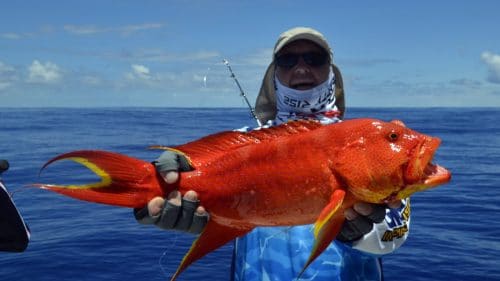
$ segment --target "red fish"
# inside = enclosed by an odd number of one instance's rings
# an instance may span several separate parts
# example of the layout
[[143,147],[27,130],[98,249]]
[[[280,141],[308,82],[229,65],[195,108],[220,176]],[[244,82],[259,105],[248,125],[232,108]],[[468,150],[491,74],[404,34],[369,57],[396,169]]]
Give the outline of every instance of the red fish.
[[170,185],[165,184],[151,163],[116,153],[101,151],[76,151],[58,156],[47,162],[42,169],[51,163],[64,159],[70,159],[84,165],[101,177],[101,182],[87,185],[60,186],[44,184],[36,185],[81,200],[126,207],[144,207],[154,196],[163,196],[177,188],[182,194],[191,189],[198,193],[201,204],[210,214],[210,220],[201,234],[193,243],[171,280],[175,280],[178,275],[192,263],[235,238],[243,235],[258,226],[283,226],[309,224],[314,223],[315,244],[304,269],[335,239],[344,221],[344,210],[361,201],[383,204],[392,200],[405,198],[416,192],[447,183],[452,175],[443,167],[430,163],[440,143],[439,139],[421,134],[405,127],[401,121],[385,122],[373,119],[355,119],[331,125],[321,125],[315,121],[294,121],[275,127],[247,132],[224,132],[208,136],[186,144],[171,148],[185,155],[189,160],[194,170],[181,173],[178,183]]

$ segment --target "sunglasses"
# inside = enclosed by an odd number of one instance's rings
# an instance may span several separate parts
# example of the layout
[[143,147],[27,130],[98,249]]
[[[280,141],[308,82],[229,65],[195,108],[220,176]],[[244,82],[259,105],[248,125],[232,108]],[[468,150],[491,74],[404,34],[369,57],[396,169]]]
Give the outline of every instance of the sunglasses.
[[292,68],[298,64],[300,56],[307,65],[314,67],[319,67],[325,65],[329,60],[328,54],[321,52],[307,52],[300,54],[289,53],[277,56],[276,55],[275,61],[276,65],[280,67],[287,68]]

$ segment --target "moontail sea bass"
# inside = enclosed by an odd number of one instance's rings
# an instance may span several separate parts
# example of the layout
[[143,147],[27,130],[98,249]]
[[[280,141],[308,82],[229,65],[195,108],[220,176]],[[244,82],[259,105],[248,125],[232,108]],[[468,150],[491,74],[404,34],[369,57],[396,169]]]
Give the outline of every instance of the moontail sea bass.
[[400,121],[385,122],[374,119],[354,119],[330,125],[322,125],[315,121],[294,121],[270,128],[263,128],[246,133],[233,131],[217,133],[179,146],[162,148],[174,150],[185,155],[194,169],[180,173],[180,180],[175,184],[167,185],[150,162],[111,152],[94,150],[76,151],[60,155],[48,161],[41,169],[58,160],[69,159],[86,166],[101,178],[100,182],[82,185],[60,185],[40,184],[34,185],[78,199],[104,204],[134,208],[145,206],[153,197],[166,195],[177,188],[182,194],[192,189],[198,193],[200,204],[210,213],[210,220],[181,262],[171,280],[175,280],[177,276],[193,262],[237,237],[244,235],[257,226],[288,226],[314,223],[315,244],[304,269],[335,239],[344,221],[344,210],[361,201],[382,204],[393,200],[405,198],[416,192],[447,183],[451,177],[450,171],[431,162],[434,154],[440,144],[440,140],[409,129]]

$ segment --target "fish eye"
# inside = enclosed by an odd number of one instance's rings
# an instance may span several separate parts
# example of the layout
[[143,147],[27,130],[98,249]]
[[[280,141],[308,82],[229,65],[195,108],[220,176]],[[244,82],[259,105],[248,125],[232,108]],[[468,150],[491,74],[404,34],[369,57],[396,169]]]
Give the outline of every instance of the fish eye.
[[388,137],[389,141],[393,142],[397,140],[398,140],[399,136],[396,132],[393,131],[389,133]]

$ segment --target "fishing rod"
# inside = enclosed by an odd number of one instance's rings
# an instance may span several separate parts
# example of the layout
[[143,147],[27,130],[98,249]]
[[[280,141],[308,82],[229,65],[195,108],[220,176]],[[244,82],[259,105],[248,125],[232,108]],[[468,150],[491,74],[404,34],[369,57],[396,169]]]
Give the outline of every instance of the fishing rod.
[[229,61],[225,59],[223,59],[223,62],[227,67],[231,75],[231,77],[236,83],[240,91],[240,95],[242,96],[246,103],[249,109],[252,116],[256,121],[258,125],[258,127],[262,127],[262,124],[256,115],[254,110],[248,100],[245,93],[244,92],[231,67],[229,64]]

